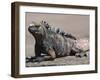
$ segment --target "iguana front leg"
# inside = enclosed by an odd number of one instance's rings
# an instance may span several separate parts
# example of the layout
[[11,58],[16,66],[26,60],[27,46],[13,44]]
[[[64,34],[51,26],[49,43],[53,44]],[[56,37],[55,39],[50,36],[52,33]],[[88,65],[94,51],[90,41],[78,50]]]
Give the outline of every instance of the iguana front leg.
[[50,54],[51,59],[55,59],[56,57],[55,51],[53,49],[49,49],[48,52],[49,56]]
[[39,46],[36,42],[35,47],[35,57],[40,57],[41,55],[41,51],[40,44]]
[[39,57],[37,57],[37,58],[32,61],[34,62],[39,62],[43,61],[54,60],[56,57],[55,51],[52,49],[48,49],[48,55],[43,56]]

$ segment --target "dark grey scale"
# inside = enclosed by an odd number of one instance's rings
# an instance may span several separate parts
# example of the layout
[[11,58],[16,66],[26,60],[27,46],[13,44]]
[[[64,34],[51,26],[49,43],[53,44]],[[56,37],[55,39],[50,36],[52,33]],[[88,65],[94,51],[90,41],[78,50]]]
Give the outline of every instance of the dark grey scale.
[[63,36],[65,35],[65,32],[63,31],[59,33]]
[[46,21],[42,21],[45,23],[46,23]]
[[41,21],[41,23],[45,24],[47,22],[45,21]]
[[51,27],[49,26],[48,30],[51,30]]
[[44,23],[44,21],[41,21],[41,23]]
[[70,34],[67,33],[63,35],[67,37],[67,38],[71,38],[75,40],[76,40],[76,37],[75,37]]
[[59,27],[56,31],[56,33],[59,33],[60,31]]
[[66,33],[65,35],[66,37],[70,37],[70,34]]
[[48,23],[46,25],[47,30],[48,28],[49,30],[49,26],[50,27]]
[[57,54],[58,56],[63,55],[64,50],[64,46],[61,45],[61,44],[57,44],[59,45],[55,48],[57,48],[56,52],[57,50]]
[[46,21],[42,21],[42,22],[46,28],[47,29],[51,28],[50,27],[50,26]]

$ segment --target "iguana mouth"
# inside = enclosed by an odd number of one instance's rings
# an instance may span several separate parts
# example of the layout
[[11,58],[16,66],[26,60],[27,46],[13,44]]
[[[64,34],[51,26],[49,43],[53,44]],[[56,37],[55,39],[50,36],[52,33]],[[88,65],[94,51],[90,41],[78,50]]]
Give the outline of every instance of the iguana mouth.
[[39,31],[35,31],[35,34],[40,34],[40,32]]

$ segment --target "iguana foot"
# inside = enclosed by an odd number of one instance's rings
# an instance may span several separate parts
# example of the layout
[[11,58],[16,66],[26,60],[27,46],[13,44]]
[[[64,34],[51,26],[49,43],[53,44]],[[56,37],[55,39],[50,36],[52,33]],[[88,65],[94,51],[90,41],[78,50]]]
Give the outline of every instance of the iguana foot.
[[85,53],[76,53],[75,56],[77,57],[81,57],[79,58],[83,57],[85,57],[89,56]]

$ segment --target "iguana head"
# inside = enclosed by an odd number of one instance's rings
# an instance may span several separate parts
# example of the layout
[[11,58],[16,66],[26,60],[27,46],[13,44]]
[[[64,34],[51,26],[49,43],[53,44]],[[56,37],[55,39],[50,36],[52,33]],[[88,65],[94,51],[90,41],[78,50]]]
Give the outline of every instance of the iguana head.
[[41,38],[45,37],[46,33],[46,29],[44,25],[41,23],[37,24],[39,23],[33,23],[29,25],[28,30],[35,38]]

